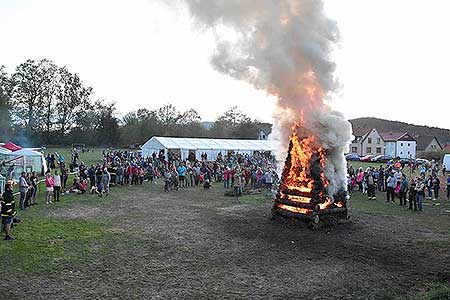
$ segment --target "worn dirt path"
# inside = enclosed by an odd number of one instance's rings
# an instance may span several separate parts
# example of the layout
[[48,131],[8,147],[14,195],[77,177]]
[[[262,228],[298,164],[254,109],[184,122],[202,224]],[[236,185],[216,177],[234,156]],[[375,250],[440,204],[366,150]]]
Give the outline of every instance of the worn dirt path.
[[297,225],[274,222],[269,219],[270,203],[236,205],[232,199],[221,196],[221,189],[208,191],[190,189],[166,194],[161,192],[159,186],[135,190],[131,195],[111,200],[110,204],[97,207],[79,205],[69,209],[49,212],[53,215],[70,218],[94,218],[98,215],[112,219],[115,229],[124,230],[117,242],[112,242],[107,253],[93,258],[92,263],[68,268],[60,273],[33,275],[10,274],[12,295],[8,299],[255,299],[385,299],[392,290],[407,290],[426,278],[437,276],[448,276],[449,254],[429,252],[416,241],[440,239],[439,235],[425,228],[420,229],[409,220],[356,213],[352,224],[342,225],[334,228],[311,231]]

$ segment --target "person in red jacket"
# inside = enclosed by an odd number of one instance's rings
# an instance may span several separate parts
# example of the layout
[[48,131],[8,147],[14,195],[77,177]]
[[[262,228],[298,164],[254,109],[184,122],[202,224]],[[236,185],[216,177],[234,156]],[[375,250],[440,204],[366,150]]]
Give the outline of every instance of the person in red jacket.
[[225,168],[223,172],[223,176],[224,188],[228,189],[229,187],[229,181],[230,171],[228,167],[226,168]]

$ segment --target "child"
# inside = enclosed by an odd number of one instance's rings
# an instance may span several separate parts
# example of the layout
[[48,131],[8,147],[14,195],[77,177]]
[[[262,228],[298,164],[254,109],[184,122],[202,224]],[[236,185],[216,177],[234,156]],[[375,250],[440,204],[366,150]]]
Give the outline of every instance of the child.
[[203,188],[205,189],[209,189],[211,187],[210,180],[211,179],[206,179],[204,182]]

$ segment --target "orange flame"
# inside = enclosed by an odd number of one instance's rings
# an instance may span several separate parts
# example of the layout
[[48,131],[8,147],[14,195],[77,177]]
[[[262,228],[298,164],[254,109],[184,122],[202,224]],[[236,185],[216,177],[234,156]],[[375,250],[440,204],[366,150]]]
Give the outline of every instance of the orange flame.
[[288,175],[285,180],[289,188],[298,188],[310,192],[313,188],[314,183],[309,176],[309,169],[310,161],[312,160],[313,152],[312,144],[314,143],[314,136],[309,137],[301,140],[299,138],[295,133],[291,137],[292,144],[291,155],[291,167]]
[[[313,211],[310,204],[321,210],[328,209],[333,203],[333,199],[326,196],[326,189],[329,184],[324,172],[326,161],[326,151],[321,145],[317,137],[309,131],[305,129],[307,120],[303,110],[301,110],[298,118],[292,126],[292,134],[290,138],[290,145],[287,162],[283,174],[281,188],[278,196],[294,203],[298,203],[299,207],[282,204],[277,204],[278,208],[297,213],[307,214]],[[315,72],[311,71],[304,74],[302,79],[304,94],[309,98],[308,105],[315,106],[323,104],[323,92],[321,87],[317,82]],[[303,108],[308,111],[308,107]],[[308,114],[306,117],[312,118]],[[309,208],[302,208],[304,206]]]
[[313,210],[303,208],[295,207],[282,204],[278,204],[278,208],[292,212],[297,213],[303,214],[307,214],[311,212]]

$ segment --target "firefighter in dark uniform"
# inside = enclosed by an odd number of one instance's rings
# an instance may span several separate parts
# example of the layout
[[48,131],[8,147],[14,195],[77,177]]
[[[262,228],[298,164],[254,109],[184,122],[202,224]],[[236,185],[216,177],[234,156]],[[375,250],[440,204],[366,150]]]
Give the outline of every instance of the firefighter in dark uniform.
[[1,211],[2,223],[4,227],[5,235],[5,240],[11,240],[15,239],[11,235],[11,230],[13,221],[16,214],[14,198],[12,187],[12,182],[8,181],[5,186],[5,190],[0,201],[1,207]]

